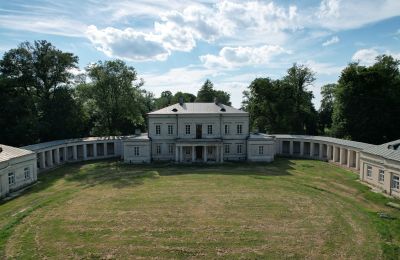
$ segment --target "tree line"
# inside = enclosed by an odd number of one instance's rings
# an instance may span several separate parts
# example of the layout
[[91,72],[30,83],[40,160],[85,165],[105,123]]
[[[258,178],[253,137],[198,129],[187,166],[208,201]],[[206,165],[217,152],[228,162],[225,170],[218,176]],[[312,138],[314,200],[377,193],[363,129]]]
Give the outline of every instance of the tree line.
[[[166,90],[157,98],[150,92],[143,88],[144,80],[139,78],[135,69],[121,60],[98,61],[87,66],[84,73],[76,74],[79,58],[71,53],[61,51],[47,41],[24,42],[17,47],[5,52],[0,62],[0,143],[18,146],[54,140],[87,136],[118,135],[132,134],[136,128],[146,131],[146,114],[153,110],[162,108],[178,102],[181,96],[185,102],[213,102],[216,97],[220,103],[231,105],[229,93],[215,89],[213,83],[207,79],[196,95],[180,91],[176,93]],[[399,61],[390,56],[379,56],[373,66],[363,66],[357,63],[351,63],[343,70],[337,83],[322,86],[322,99],[320,109],[316,110],[312,102],[313,96],[311,89],[314,85],[315,76],[311,69],[303,65],[294,64],[281,79],[255,78],[244,93],[242,108],[250,113],[251,128],[262,132],[319,135],[326,135],[372,143],[380,143],[399,138],[398,124],[400,117],[400,84]]]

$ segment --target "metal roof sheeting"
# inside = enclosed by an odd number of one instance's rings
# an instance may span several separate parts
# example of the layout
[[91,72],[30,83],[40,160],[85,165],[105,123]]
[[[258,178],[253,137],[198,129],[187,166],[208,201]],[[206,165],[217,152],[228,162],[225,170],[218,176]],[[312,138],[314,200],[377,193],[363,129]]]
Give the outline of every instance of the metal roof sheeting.
[[389,145],[395,145],[400,143],[400,139],[395,141],[394,141],[380,145],[376,145],[372,146],[362,151],[366,153],[368,153],[374,155],[380,156],[387,159],[398,161],[400,161],[400,150],[389,149]]
[[248,113],[239,109],[233,108],[233,107],[221,104],[209,103],[184,103],[181,105],[178,103],[149,113],[147,114],[151,115],[182,114],[248,114]]
[[0,144],[0,146],[2,149],[2,151],[0,153],[0,162],[7,161],[13,158],[15,158],[27,155],[33,154],[33,152],[25,149],[18,148]]

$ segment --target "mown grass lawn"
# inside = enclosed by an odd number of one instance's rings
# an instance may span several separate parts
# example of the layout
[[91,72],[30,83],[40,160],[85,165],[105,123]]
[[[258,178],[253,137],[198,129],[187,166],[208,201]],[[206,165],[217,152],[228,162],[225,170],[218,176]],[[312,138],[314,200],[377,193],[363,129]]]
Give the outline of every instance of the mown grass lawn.
[[[54,258],[58,259],[75,258],[220,258],[348,258],[361,259],[398,258],[400,241],[400,211],[386,206],[385,203],[391,200],[373,192],[357,181],[357,175],[329,164],[316,161],[279,159],[269,164],[238,164],[185,166],[167,165],[130,166],[114,161],[92,162],[84,164],[72,164],[40,175],[39,183],[19,198],[0,204],[0,258]],[[378,216],[378,212],[386,213],[396,219],[383,219]]]

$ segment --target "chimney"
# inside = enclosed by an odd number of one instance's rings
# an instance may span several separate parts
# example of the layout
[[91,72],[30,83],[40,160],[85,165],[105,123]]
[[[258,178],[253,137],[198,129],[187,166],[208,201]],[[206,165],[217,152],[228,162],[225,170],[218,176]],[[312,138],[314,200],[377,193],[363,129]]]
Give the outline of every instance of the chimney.
[[140,135],[141,134],[141,130],[139,129],[135,129],[135,135]]
[[183,96],[180,96],[179,99],[179,103],[182,107],[183,106],[184,100]]
[[217,106],[219,104],[218,99],[217,97],[214,97],[214,102]]

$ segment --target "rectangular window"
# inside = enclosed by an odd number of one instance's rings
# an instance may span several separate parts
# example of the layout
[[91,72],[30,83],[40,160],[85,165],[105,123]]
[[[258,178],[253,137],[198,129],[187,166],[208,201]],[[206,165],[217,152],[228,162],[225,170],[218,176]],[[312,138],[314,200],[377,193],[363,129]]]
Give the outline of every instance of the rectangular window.
[[379,174],[378,181],[380,182],[384,182],[384,170],[379,170]]
[[24,168],[24,175],[25,179],[29,179],[30,177],[30,169],[31,168],[28,167]]
[[185,131],[186,135],[190,135],[191,131],[191,126],[189,125],[185,125]]
[[168,135],[173,135],[173,125],[168,125]]
[[186,153],[188,156],[191,152],[191,147],[185,147],[186,149]]
[[224,148],[225,148],[225,153],[228,154],[230,153],[230,145],[228,144],[226,144]]
[[372,167],[371,166],[367,166],[367,177],[372,177]]
[[208,155],[212,155],[213,153],[213,149],[210,147],[208,147],[207,151]]
[[242,154],[242,144],[238,144],[237,147],[237,154]]
[[229,125],[225,125],[225,134],[229,134],[230,132]]
[[208,135],[212,135],[213,133],[213,126],[212,125],[208,125],[207,127],[207,131]]
[[156,148],[156,154],[161,154],[161,145],[157,145]]
[[237,134],[242,134],[242,125],[237,125]]
[[136,146],[134,148],[134,156],[139,156],[140,155],[139,148],[140,147]]
[[399,190],[400,188],[400,177],[397,175],[393,175],[392,180],[392,188],[395,189]]
[[168,151],[170,155],[173,154],[174,150],[174,145],[173,144],[169,144],[168,149]]
[[8,172],[8,177],[9,185],[14,185],[15,183],[15,176],[14,172],[10,172],[9,174]]
[[161,125],[156,125],[156,135],[160,135],[161,133]]
[[263,146],[259,146],[259,155],[263,155],[264,151],[264,147]]

